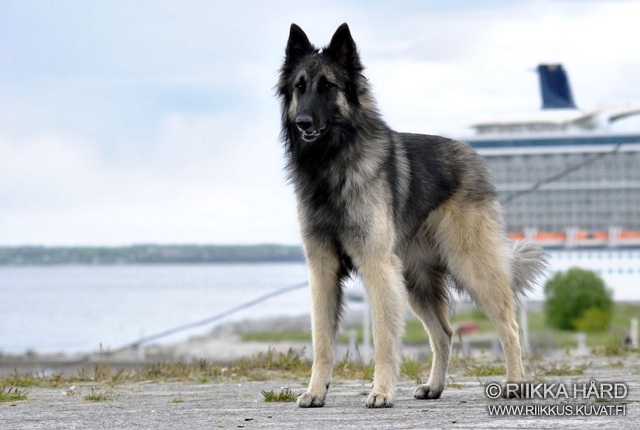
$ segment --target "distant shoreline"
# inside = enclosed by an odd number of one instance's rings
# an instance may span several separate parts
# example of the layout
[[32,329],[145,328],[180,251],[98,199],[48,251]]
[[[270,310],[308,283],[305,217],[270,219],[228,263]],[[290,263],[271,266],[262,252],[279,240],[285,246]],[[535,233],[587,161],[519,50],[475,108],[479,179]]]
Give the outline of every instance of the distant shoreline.
[[69,247],[57,246],[53,247],[41,246],[30,246],[0,247],[0,266],[41,266],[64,265],[107,265],[164,264],[195,264],[304,262],[303,252],[301,246],[295,245],[262,244],[257,245],[144,245],[108,247],[73,246]]

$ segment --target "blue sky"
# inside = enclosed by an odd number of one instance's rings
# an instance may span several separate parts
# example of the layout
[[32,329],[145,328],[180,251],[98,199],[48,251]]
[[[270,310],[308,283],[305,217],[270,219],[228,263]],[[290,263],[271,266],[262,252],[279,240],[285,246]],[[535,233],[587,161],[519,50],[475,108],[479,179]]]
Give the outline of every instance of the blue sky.
[[0,0],[0,217],[0,245],[115,245],[139,243],[299,243],[294,198],[284,176],[277,101],[272,93],[291,22],[299,23],[316,45],[325,45],[339,24],[348,21],[387,122],[397,130],[465,136],[468,124],[479,118],[535,111],[540,104],[534,67],[541,62],[562,62],[568,70],[576,101],[585,110],[606,103],[640,103],[640,63],[638,14],[640,1],[424,1],[402,2],[376,1],[125,1],[70,1]]

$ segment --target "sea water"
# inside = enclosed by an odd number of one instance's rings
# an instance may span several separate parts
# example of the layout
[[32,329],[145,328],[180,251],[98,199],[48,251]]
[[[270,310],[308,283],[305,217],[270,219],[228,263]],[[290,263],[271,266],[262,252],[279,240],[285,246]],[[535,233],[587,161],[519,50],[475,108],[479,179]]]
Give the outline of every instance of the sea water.
[[[181,325],[206,319],[278,289],[307,281],[307,270],[303,263],[275,264],[154,265],[118,266],[62,266],[0,267],[0,353],[22,353],[28,350],[50,353],[59,351],[70,352],[97,351],[100,347],[113,349],[135,341],[143,336],[149,336]],[[223,321],[309,313],[310,299],[308,289],[300,288],[228,316]],[[173,340],[208,331],[211,325],[173,335]]]
[[[207,319],[281,288],[305,282],[307,278],[307,267],[302,263],[263,264],[155,265],[109,266],[56,266],[0,267],[0,353],[23,353],[28,350],[44,353],[97,351],[100,347],[114,349],[151,335],[186,324]],[[640,301],[640,250],[569,250],[551,252],[551,273],[573,267],[582,267],[596,271],[613,291],[616,301]],[[216,324],[249,319],[306,314],[310,313],[310,296],[307,288],[299,288],[227,316]],[[214,327],[215,323],[165,337],[162,342],[182,340],[194,335],[206,333]],[[544,300],[543,287],[540,283],[529,295],[530,300],[540,301]]]

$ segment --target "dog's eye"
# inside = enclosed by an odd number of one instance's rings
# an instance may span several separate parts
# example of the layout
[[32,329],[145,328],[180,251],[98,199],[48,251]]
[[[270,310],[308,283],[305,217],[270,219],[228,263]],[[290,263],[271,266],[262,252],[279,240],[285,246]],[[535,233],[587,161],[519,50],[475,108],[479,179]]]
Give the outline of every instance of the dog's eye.
[[302,92],[304,92],[306,87],[305,81],[302,79],[295,84],[295,88],[301,91]]
[[319,92],[327,92],[329,91],[336,86],[335,84],[329,81],[325,78],[323,76],[318,83],[318,88]]

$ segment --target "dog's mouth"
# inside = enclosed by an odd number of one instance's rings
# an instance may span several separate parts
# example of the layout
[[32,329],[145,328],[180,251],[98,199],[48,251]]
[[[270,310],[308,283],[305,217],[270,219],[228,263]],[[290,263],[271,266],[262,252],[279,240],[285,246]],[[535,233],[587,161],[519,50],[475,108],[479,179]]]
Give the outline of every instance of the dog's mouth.
[[327,128],[327,125],[324,126],[316,130],[309,129],[305,130],[301,130],[302,134],[302,138],[307,142],[311,142],[316,140],[317,139],[324,133]]

